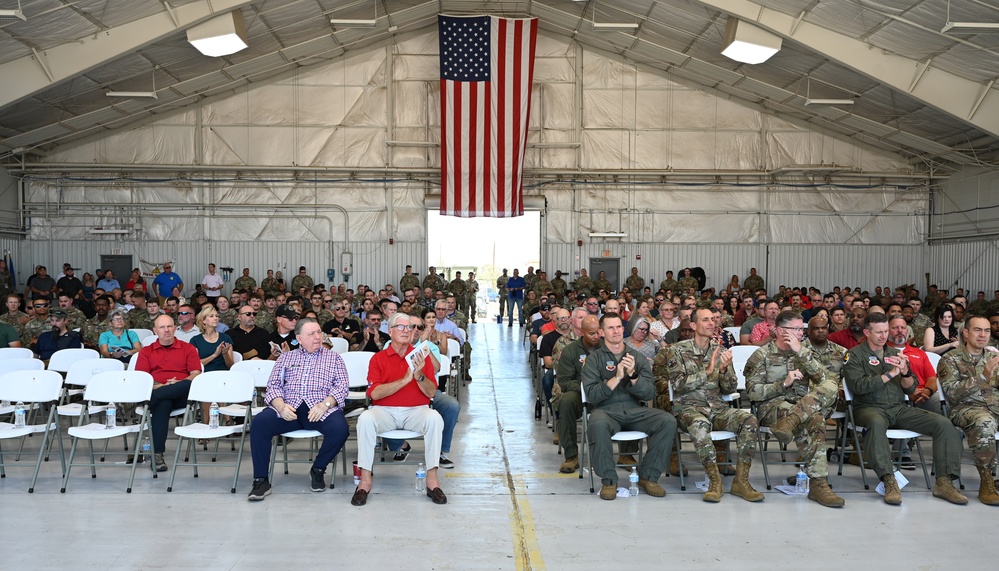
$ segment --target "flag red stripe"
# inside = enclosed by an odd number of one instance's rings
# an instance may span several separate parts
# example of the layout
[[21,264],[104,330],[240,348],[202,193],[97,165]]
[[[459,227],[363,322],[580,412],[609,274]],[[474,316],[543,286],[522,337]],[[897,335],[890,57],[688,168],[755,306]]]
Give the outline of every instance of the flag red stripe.
[[497,188],[496,207],[498,211],[505,210],[507,185],[507,146],[506,142],[507,130],[507,91],[508,87],[505,80],[507,71],[507,58],[506,54],[507,46],[507,19],[499,19],[498,24],[498,30],[493,57],[497,64],[493,69],[494,75],[491,82],[495,85],[494,91],[497,95],[496,103],[497,121],[495,135],[497,143],[497,156],[494,166],[497,178]]
[[467,211],[469,216],[475,216],[477,212],[482,212],[477,199],[476,186],[481,177],[480,169],[483,167],[476,162],[479,157],[478,147],[477,126],[480,109],[479,104],[479,82],[470,82],[468,86],[469,99],[468,130],[469,150],[468,157],[469,169],[468,184]]
[[442,78],[440,82],[441,129],[442,137],[440,142],[441,154],[441,167],[442,171],[441,186],[440,214],[449,214],[448,205],[448,197],[450,193],[448,187],[451,180],[448,156],[448,148],[451,140],[446,136],[449,115],[448,104],[448,99],[446,95],[448,81]]

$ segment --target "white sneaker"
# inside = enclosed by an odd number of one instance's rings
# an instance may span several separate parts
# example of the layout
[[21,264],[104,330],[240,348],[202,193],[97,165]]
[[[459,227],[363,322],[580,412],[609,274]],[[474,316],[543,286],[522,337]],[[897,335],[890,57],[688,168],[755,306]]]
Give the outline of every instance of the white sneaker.
[[446,453],[442,453],[439,458],[439,468],[450,469],[454,468],[454,462],[449,459]]

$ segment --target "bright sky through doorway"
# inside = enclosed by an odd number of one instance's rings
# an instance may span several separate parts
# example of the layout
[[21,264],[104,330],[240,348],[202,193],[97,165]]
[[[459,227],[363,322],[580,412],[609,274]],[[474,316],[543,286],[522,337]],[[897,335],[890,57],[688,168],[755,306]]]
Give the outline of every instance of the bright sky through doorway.
[[428,262],[440,268],[451,266],[476,266],[481,268],[494,263],[498,269],[519,267],[523,275],[528,265],[538,266],[540,254],[540,213],[536,211],[526,211],[524,216],[511,218],[461,218],[441,215],[436,211],[428,211]]

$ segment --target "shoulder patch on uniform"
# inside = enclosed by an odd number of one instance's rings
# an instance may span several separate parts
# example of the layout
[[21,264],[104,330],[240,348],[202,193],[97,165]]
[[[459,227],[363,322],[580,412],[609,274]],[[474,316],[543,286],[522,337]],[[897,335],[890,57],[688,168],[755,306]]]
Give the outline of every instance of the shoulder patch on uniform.
[[870,355],[868,361],[871,366],[876,366],[880,365],[880,362],[876,355]]
[[668,367],[675,367],[677,364],[677,362],[675,358],[668,360]]

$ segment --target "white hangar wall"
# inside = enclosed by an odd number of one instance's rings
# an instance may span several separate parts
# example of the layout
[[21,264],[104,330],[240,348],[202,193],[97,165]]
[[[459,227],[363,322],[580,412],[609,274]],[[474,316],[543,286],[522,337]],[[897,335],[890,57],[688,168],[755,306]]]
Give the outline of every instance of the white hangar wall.
[[[44,159],[49,167],[30,171],[24,179],[27,239],[19,245],[23,258],[57,268],[64,261],[95,268],[101,254],[116,249],[150,261],[174,260],[195,275],[210,261],[235,267],[249,266],[256,277],[280,264],[316,268],[313,278],[339,266],[341,251],[354,253],[353,283],[381,284],[396,280],[406,262],[426,270],[425,195],[439,193],[439,85],[436,31],[430,31],[387,46],[298,70],[297,74],[220,99],[210,99],[157,121],[55,150]],[[828,288],[856,275],[855,284],[894,283],[900,274],[925,272],[925,225],[930,195],[924,180],[902,159],[728,100],[723,94],[704,91],[559,38],[540,37],[527,154],[527,194],[547,200],[542,261],[548,268],[578,269],[580,261],[609,251],[627,266],[641,253],[643,273],[659,278],[666,269],[699,264],[718,282],[756,266],[774,283],[806,283]],[[589,232],[627,231],[621,243],[592,243]],[[126,228],[123,235],[92,234],[93,228]]]

